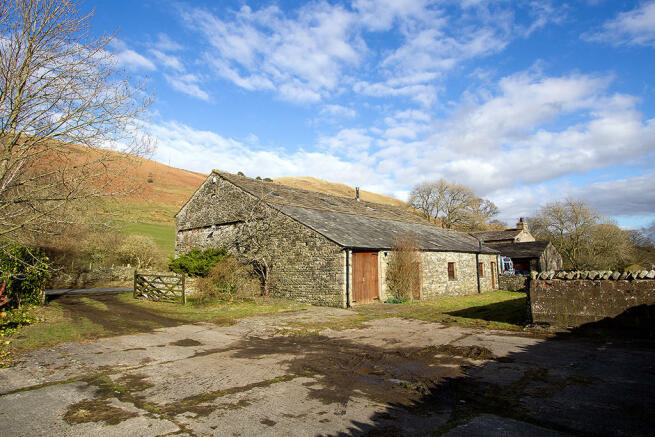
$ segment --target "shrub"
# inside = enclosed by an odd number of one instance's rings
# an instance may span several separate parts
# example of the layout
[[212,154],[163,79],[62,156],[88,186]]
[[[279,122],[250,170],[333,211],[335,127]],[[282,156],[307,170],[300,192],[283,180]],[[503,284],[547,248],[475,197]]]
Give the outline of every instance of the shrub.
[[194,249],[189,252],[174,259],[169,262],[169,269],[177,273],[184,273],[190,276],[201,277],[206,277],[213,266],[227,257],[229,253],[223,248],[210,248],[204,250]]
[[26,304],[37,304],[41,303],[45,285],[49,275],[50,261],[42,250],[30,248],[14,244],[10,244],[5,246],[0,246],[0,283],[6,280],[6,290],[10,299],[10,305],[17,307]]
[[385,303],[392,304],[400,304],[409,302],[410,299],[408,298],[397,298],[393,297],[395,298],[390,298],[385,301]]
[[228,256],[223,259],[214,265],[206,277],[200,278],[197,282],[197,292],[196,297],[198,301],[205,302],[217,298],[221,300],[232,301],[235,295],[244,296],[253,296],[260,293],[260,282],[255,278],[252,270],[249,266],[241,264],[233,257]]
[[154,241],[149,237],[141,235],[128,235],[117,249],[117,254],[120,262],[131,265],[138,269],[146,269],[154,266],[161,257],[158,247]]
[[390,295],[397,300],[406,300],[412,298],[412,291],[420,287],[421,261],[416,242],[409,238],[401,238],[396,241],[394,248],[390,254],[390,258],[387,266],[386,275],[387,288]]

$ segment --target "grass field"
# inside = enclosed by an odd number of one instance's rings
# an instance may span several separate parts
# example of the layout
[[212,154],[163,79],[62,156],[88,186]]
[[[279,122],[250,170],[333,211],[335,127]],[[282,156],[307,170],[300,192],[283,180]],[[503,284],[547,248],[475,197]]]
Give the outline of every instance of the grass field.
[[135,234],[147,236],[153,239],[159,247],[164,255],[168,257],[174,255],[175,237],[175,228],[174,224],[160,223],[134,223],[124,222],[117,225],[126,234]]

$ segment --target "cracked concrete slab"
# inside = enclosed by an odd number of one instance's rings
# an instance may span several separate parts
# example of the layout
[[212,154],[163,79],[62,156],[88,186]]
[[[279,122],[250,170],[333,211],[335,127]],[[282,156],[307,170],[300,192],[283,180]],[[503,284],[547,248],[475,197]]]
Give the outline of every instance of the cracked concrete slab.
[[204,323],[167,327],[137,334],[117,336],[84,343],[69,343],[23,355],[17,367],[0,370],[0,435],[159,435],[173,433],[181,435],[428,435],[494,429],[501,435],[516,435],[537,430],[548,435],[584,433],[646,435],[655,423],[648,412],[655,410],[655,348],[648,345],[619,344],[572,338],[555,339],[394,318],[371,320],[357,329],[338,330],[326,329],[319,334],[286,329],[296,323],[348,320],[354,312],[328,308],[311,309],[249,318],[227,327]]

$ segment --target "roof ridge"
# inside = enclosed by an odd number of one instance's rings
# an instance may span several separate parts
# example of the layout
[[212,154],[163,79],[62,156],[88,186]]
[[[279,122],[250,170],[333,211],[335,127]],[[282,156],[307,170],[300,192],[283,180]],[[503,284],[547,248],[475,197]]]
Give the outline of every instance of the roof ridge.
[[[382,207],[397,208],[401,209],[401,207],[393,205],[375,202],[347,197],[325,192],[305,189],[305,188],[296,187],[282,184],[271,179],[270,181],[265,181],[261,179],[261,183],[274,184],[288,190],[299,191],[317,196],[322,195],[336,198],[336,199],[356,202],[363,204],[381,205]],[[258,179],[231,173],[215,169],[213,169],[211,173],[216,173],[220,175],[227,175],[247,179],[247,180],[260,182]]]
[[[284,205],[301,207],[319,211],[339,212],[345,214],[356,216],[385,216],[385,218],[401,222],[423,222],[422,217],[405,208],[398,206],[367,201],[316,191],[281,184],[274,181],[265,181],[261,179],[256,179],[214,169],[212,173],[217,175],[271,205]],[[267,193],[280,197],[278,202],[275,198],[265,199],[264,193],[257,193],[254,183],[261,184]],[[326,202],[323,206],[319,201]]]

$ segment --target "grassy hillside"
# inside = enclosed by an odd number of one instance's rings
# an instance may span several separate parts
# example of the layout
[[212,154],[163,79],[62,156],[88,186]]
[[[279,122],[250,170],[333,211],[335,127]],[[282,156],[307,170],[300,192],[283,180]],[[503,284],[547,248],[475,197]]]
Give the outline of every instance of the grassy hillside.
[[[159,246],[166,255],[173,255],[175,233],[174,224],[174,215],[204,181],[207,175],[173,167],[147,159],[124,155],[117,155],[117,163],[125,168],[124,175],[128,184],[132,187],[130,191],[115,198],[100,201],[97,213],[103,215],[120,233],[145,235],[151,237]],[[294,187],[353,198],[355,197],[355,189],[345,184],[334,183],[311,177],[283,177],[275,179],[275,182]],[[405,204],[401,201],[391,197],[361,190],[360,195],[361,199],[367,201],[400,206]]]
[[[316,178],[315,177],[282,177],[274,179],[275,182],[289,186],[308,190],[321,192],[351,198],[355,198],[355,188],[341,183],[330,182]],[[367,191],[360,190],[360,196],[361,200],[366,201],[397,206],[405,206],[404,202],[398,199],[388,196]]]

